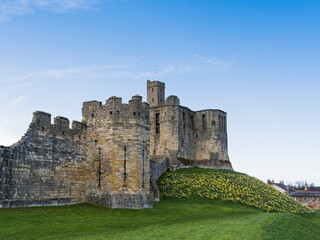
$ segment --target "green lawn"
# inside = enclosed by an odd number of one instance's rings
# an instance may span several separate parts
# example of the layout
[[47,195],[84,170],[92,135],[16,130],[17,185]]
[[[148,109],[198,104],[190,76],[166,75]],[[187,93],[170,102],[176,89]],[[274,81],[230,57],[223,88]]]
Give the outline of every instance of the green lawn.
[[238,203],[226,202],[218,200],[196,199],[164,199],[159,203],[155,203],[153,209],[135,210],[118,209],[114,210],[102,207],[86,204],[58,207],[27,208],[11,209],[0,209],[0,239],[129,239],[217,239],[221,240],[228,239],[237,240],[282,239],[286,240],[295,239],[310,239],[315,240],[320,239],[320,216],[319,212],[311,214],[269,213]]
[[320,213],[312,211],[257,179],[244,174],[231,171],[193,168],[189,169],[181,169],[174,172],[167,172],[162,175],[158,182],[162,198],[160,203],[155,203],[152,209],[135,210],[121,209],[109,209],[104,207],[87,204],[82,204],[59,207],[26,208],[10,209],[0,209],[0,239],[91,239],[183,239],[252,240],[320,240]]

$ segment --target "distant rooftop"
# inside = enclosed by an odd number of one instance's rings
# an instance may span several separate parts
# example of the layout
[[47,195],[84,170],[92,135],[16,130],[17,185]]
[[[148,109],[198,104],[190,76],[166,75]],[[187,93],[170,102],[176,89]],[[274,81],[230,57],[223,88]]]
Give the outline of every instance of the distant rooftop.
[[302,191],[296,191],[288,194],[290,195],[288,196],[295,197],[320,197],[320,192]]

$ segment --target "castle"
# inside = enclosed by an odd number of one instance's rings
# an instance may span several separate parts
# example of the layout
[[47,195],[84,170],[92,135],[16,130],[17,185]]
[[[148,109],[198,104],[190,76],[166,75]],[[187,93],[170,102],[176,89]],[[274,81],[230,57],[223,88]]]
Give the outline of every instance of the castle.
[[178,97],[174,96],[165,97],[165,84],[160,81],[147,81],[147,103],[143,102],[141,96],[134,95],[128,104],[123,104],[121,98],[112,96],[103,104],[98,101],[83,102],[82,111],[82,122],[73,121],[71,130],[68,118],[57,116],[51,124],[51,115],[40,111],[34,112],[32,121],[26,133],[20,141],[9,147],[0,146],[0,207],[5,208],[9,207],[32,206],[59,205],[86,202],[94,203],[113,208],[152,208],[152,202],[160,200],[156,181],[164,171],[193,166],[220,169],[233,169],[228,156],[226,113],[220,110],[211,110],[193,111],[181,105]]

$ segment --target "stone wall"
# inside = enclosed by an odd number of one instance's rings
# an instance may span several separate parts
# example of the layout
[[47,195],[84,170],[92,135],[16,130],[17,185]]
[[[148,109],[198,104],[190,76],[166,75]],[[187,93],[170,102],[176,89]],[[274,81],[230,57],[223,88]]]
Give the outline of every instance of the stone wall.
[[82,113],[83,119],[81,123],[74,121],[70,130],[68,118],[56,117],[52,125],[51,120],[51,114],[39,111],[34,113],[33,119],[26,133],[19,142],[9,147],[0,146],[0,207],[36,206],[78,203],[86,201],[114,208],[145,208],[152,207],[152,200],[159,201],[159,191],[155,182],[163,172],[169,169],[174,170],[179,168],[196,166],[200,167],[233,169],[228,157],[226,113],[220,110],[206,110],[195,112],[186,107],[181,106],[178,96],[170,96],[165,100],[165,84],[157,81],[152,82],[147,81],[148,103],[142,102],[142,96],[134,95],[128,104],[123,104],[121,98],[111,96],[104,105],[98,101],[83,102]]
[[43,112],[35,112],[31,123],[28,130],[19,142],[9,147],[0,147],[0,203],[2,207],[36,206],[65,204],[81,202],[84,200],[85,184],[87,179],[86,166],[85,137],[85,125],[79,122],[73,122],[71,130],[69,127],[69,120],[62,117],[56,117],[53,124],[51,124],[51,115]]
[[226,113],[220,110],[203,110],[201,111],[195,112],[195,142],[196,160],[195,165],[199,167],[205,168],[226,169],[233,169],[228,155],[228,142],[227,138],[226,117]]
[[87,160],[96,171],[93,171],[89,179],[86,197],[87,201],[115,208],[143,208],[152,206],[152,201],[150,195],[150,177],[149,144],[150,140],[149,129],[149,109],[148,104],[142,102],[142,97],[136,95],[130,100],[129,104],[122,104],[122,98],[112,97],[107,100],[105,106],[100,102],[85,102],[82,109],[83,115],[83,120],[87,126],[86,136],[87,142]]
[[[220,110],[204,110],[195,112],[186,107],[180,105],[180,101],[178,97],[174,96],[169,96],[163,104],[158,105],[152,104],[150,108],[150,149],[151,159],[155,166],[161,166],[166,165],[166,169],[174,170],[183,167],[190,167],[194,166],[206,168],[225,169],[233,169],[228,156],[226,113]],[[158,92],[150,92],[150,88],[156,86],[160,86],[160,82],[148,82],[148,101],[150,101],[151,97],[157,99]]]

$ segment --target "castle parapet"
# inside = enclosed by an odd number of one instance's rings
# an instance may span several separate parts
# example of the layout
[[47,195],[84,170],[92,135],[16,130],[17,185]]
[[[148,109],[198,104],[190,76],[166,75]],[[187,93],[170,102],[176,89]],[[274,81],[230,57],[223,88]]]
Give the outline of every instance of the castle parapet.
[[51,125],[51,114],[45,112],[39,111],[37,111],[33,113],[33,117],[32,122],[33,125],[36,125],[40,127],[47,127]]
[[106,105],[108,106],[113,105],[113,106],[117,105],[121,105],[122,103],[122,98],[120,97],[112,96],[107,100],[106,101]]
[[54,124],[57,129],[62,130],[69,130],[70,123],[69,119],[61,116],[57,116],[54,120]]
[[165,105],[178,105],[176,106],[180,105],[180,101],[178,97],[173,95],[172,95],[168,97],[165,102]]
[[145,117],[148,118],[149,114],[149,106],[147,103],[143,103],[142,101],[142,97],[140,95],[136,95],[132,97],[132,98],[129,102],[129,114],[135,116],[141,117]]
[[72,124],[72,130],[77,131],[81,131],[85,130],[86,126],[84,123],[77,121],[73,121]]
[[83,122],[88,125],[96,124],[96,121],[100,121],[102,119],[108,119],[116,123],[130,121],[134,119],[141,119],[144,121],[149,121],[149,105],[142,101],[142,97],[139,95],[134,95],[128,104],[122,102],[122,98],[120,97],[113,96],[106,100],[106,104],[102,106],[101,102],[96,101],[84,102],[82,110]]
[[225,133],[227,132],[226,125],[226,112],[223,111],[218,109],[206,109],[208,110],[203,110],[195,112],[196,118],[196,129],[201,130],[214,130],[217,134],[220,133]]
[[70,122],[68,118],[60,116],[55,117],[54,119],[54,123],[52,125],[51,120],[51,115],[52,114],[41,111],[37,111],[33,113],[33,118],[31,123],[29,126],[28,132],[26,133],[31,132],[39,134],[44,135],[48,134],[54,136],[58,135],[64,138],[73,138],[74,135],[78,135],[76,139],[79,139],[79,135],[82,135],[82,132],[86,130],[86,125],[83,123],[77,121],[73,121],[72,125],[72,129],[70,129]]
[[86,101],[88,102],[84,102],[82,108],[82,116],[84,121],[85,121],[90,118],[93,118],[102,107],[102,102],[98,101]]

